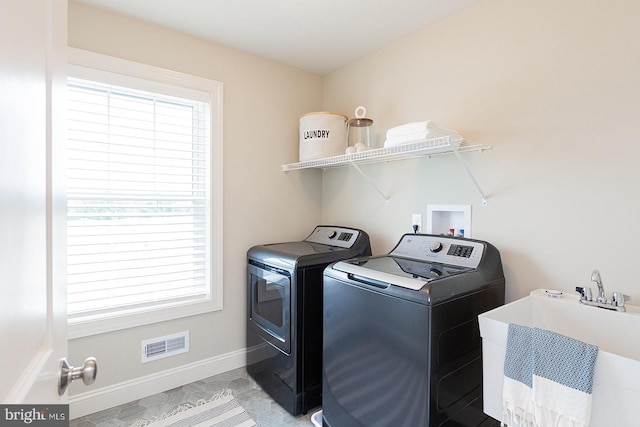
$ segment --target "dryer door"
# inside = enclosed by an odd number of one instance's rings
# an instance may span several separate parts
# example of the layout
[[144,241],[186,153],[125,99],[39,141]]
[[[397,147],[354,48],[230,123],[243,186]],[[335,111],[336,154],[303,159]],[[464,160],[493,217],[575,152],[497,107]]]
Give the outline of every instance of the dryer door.
[[266,341],[287,354],[291,353],[291,312],[290,308],[291,296],[291,272],[260,263],[249,263],[248,268],[249,318],[249,326],[253,329]]

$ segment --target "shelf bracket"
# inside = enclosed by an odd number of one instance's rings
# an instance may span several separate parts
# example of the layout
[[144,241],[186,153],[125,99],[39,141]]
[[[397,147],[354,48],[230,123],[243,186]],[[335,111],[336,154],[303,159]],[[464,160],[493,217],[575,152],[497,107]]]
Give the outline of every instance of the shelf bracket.
[[351,161],[349,161],[350,166],[351,166],[368,182],[371,187],[373,187],[384,200],[385,205],[389,205],[389,197],[386,196],[365,173],[355,162]]
[[460,154],[458,145],[453,145],[453,152],[471,180],[480,194],[482,198],[482,206],[488,206],[488,198],[484,192],[483,192],[474,176],[468,168],[461,155]]

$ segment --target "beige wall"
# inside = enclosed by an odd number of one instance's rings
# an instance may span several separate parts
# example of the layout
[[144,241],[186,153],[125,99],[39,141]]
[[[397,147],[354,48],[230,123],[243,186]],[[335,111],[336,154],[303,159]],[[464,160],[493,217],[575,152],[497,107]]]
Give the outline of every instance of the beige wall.
[[430,119],[454,129],[473,142],[494,147],[490,151],[462,155],[490,202],[483,208],[480,196],[454,156],[364,166],[369,178],[391,197],[389,205],[352,169],[328,170],[323,177],[323,221],[358,223],[372,235],[374,253],[388,252],[402,233],[410,231],[411,213],[426,213],[428,204],[472,204],[472,231],[475,238],[489,240],[501,250],[506,274],[508,301],[523,296],[536,287],[554,288],[573,294],[575,286],[589,285],[591,269],[600,268],[606,291],[623,291],[640,302],[640,285],[635,278],[637,262],[636,243],[640,236],[636,221],[640,216],[639,120],[640,108],[640,28],[636,22],[640,12],[640,3],[630,0],[614,0],[609,2],[480,0],[470,7],[399,42],[327,76],[324,83],[324,108],[352,113],[356,105],[365,105],[382,141],[387,128],[411,121]]
[[[90,355],[96,357],[100,364],[100,376],[91,388],[71,387],[71,394],[83,393],[173,368],[239,351],[245,348],[246,252],[253,245],[285,240],[302,240],[320,221],[321,173],[302,174],[281,172],[281,164],[297,161],[298,118],[301,114],[320,109],[322,104],[321,77],[158,27],[108,13],[71,1],[69,7],[69,45],[75,47],[220,81],[224,83],[224,309],[220,312],[80,339],[69,342],[69,359],[77,364]],[[190,353],[141,365],[140,360],[140,341],[178,332],[190,330]]]
[[[91,354],[101,361],[101,373],[93,389],[243,349],[245,324],[245,252],[254,244],[301,238],[318,222],[359,226],[371,234],[374,253],[387,253],[403,233],[410,231],[411,213],[426,213],[428,204],[473,204],[472,236],[495,243],[503,255],[509,301],[527,294],[532,288],[549,287],[571,293],[576,285],[588,285],[591,269],[600,268],[607,291],[620,290],[640,301],[640,287],[635,278],[635,247],[627,243],[640,236],[634,222],[640,215],[640,202],[636,185],[640,180],[637,116],[640,111],[640,31],[635,18],[640,15],[640,4],[631,0],[613,0],[608,2],[480,0],[470,7],[399,42],[323,78],[184,35],[70,2],[69,45],[222,81],[224,85],[224,279],[224,311],[70,342],[70,360],[79,361]],[[455,129],[472,142],[494,147],[490,151],[462,155],[489,199],[489,206],[481,207],[480,196],[453,156],[362,166],[372,180],[391,197],[388,206],[353,168],[282,173],[279,165],[297,160],[297,117],[303,113],[323,109],[350,114],[360,104],[366,105],[381,140],[388,127],[411,121],[430,119]],[[139,359],[140,340],[185,330],[191,330],[191,352],[141,366]]]

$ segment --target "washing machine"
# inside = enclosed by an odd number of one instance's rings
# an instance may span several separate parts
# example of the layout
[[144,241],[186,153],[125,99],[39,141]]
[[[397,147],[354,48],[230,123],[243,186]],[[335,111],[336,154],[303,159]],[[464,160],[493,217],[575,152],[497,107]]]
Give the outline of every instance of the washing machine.
[[316,227],[309,236],[302,241],[268,244],[251,247],[247,254],[248,313],[247,322],[247,371],[256,382],[278,403],[292,415],[298,415],[321,405],[322,345],[323,270],[331,263],[340,260],[371,255],[369,236],[362,230],[346,227],[321,225]]
[[482,365],[481,342],[477,315],[504,303],[505,283],[499,250],[485,241],[425,234],[405,234],[388,255],[340,261],[329,266],[324,270],[323,355],[323,393],[322,404],[323,426],[348,427],[493,426],[497,423],[482,412]]

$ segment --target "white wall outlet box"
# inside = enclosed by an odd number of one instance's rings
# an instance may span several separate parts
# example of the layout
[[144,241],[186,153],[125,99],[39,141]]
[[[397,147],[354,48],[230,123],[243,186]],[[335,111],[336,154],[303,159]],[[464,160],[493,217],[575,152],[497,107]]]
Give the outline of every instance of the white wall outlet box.
[[452,228],[454,236],[471,237],[471,205],[427,205],[427,217],[426,234],[438,234],[449,235]]

